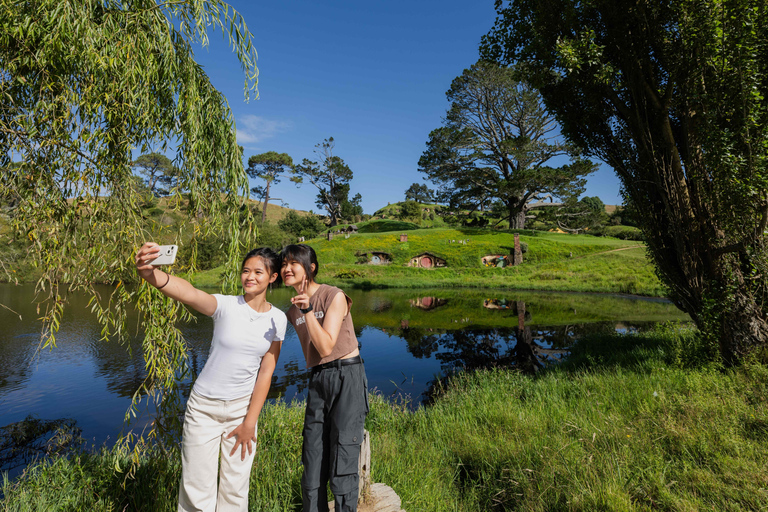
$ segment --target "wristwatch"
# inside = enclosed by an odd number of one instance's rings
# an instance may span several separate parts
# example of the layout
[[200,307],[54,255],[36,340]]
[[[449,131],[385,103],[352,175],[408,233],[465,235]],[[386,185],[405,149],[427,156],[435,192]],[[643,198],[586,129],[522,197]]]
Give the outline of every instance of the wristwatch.
[[313,309],[311,302],[308,307],[304,309],[305,308],[299,308],[302,314],[306,314],[314,310]]

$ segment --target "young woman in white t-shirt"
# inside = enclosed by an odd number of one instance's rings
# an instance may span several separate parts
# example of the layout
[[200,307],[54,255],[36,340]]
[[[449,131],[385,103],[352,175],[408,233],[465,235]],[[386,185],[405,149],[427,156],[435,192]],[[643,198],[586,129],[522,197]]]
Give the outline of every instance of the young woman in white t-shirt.
[[196,288],[184,279],[170,275],[149,263],[160,255],[157,244],[150,242],[141,247],[136,256],[136,267],[140,277],[169,297],[179,301],[214,319],[214,330],[209,357],[195,383],[186,407],[182,443],[182,474],[178,511],[246,511],[248,507],[248,488],[255,449],[257,420],[266,398],[285,334],[287,322],[285,314],[266,300],[266,291],[278,278],[279,256],[267,248],[253,249],[243,260],[241,278],[244,294],[239,296],[209,294]]

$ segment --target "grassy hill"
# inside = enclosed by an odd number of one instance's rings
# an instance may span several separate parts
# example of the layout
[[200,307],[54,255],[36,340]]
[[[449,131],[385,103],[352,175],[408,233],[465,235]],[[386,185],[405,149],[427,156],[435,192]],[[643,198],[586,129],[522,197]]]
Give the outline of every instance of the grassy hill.
[[[302,216],[310,215],[309,211],[297,210],[283,207],[271,201],[267,206],[267,211],[266,220],[274,224],[286,216],[288,212],[292,210]],[[260,209],[262,208],[262,203],[259,201],[249,201]]]
[[[357,223],[359,232],[348,236],[336,234],[329,241],[325,235],[307,242],[316,249],[321,265],[320,281],[364,289],[391,287],[415,288],[436,287],[479,287],[483,288],[624,293],[663,297],[666,293],[645,256],[644,245],[640,242],[585,235],[575,235],[525,230],[520,232],[520,240],[526,250],[523,264],[517,267],[491,268],[482,266],[481,257],[492,254],[508,255],[513,252],[514,234],[509,231],[475,228],[447,227],[440,216],[427,214],[425,219],[416,219],[412,222],[390,218],[377,218]],[[171,210],[168,198],[161,198],[142,212],[153,232],[166,232],[171,238],[185,213]],[[12,275],[22,280],[35,279],[35,270],[28,267],[23,247],[9,247],[4,250],[5,263],[13,269]],[[407,267],[411,258],[426,252],[446,261],[447,267],[428,269]],[[192,276],[193,281],[200,286],[217,286],[221,279],[221,268],[215,268]],[[391,264],[378,266],[363,264],[366,258],[362,254],[374,251],[388,253],[391,258]],[[291,210],[271,203],[267,209],[267,217],[273,226]],[[394,204],[376,213],[393,216],[398,205]],[[1,219],[0,231],[8,231],[7,219]],[[434,214],[434,205],[422,205],[425,211]],[[407,242],[399,242],[402,233],[408,234]],[[345,229],[347,225],[339,225],[333,231]],[[302,216],[310,213],[297,211]],[[431,222],[433,227],[425,228]]]
[[[523,232],[519,239],[529,247],[520,266],[500,268],[482,266],[481,258],[489,254],[509,254],[514,244],[514,233],[480,229],[435,228],[388,232],[335,235],[330,241],[325,238],[316,238],[306,242],[316,250],[320,264],[318,281],[350,288],[370,289],[381,288],[437,288],[452,287],[617,293],[661,297],[666,296],[666,290],[655,275],[642,243],[612,238],[542,232]],[[446,260],[447,267],[430,269],[407,267],[411,258],[424,252],[428,252]],[[372,251],[386,252],[392,256],[392,263],[385,265],[362,264],[360,254]],[[220,280],[220,268],[195,275],[193,281],[199,286],[217,287]],[[408,242],[400,242],[400,235],[407,232]]]
[[[509,254],[514,248],[514,233],[479,229],[436,228],[406,231],[409,241],[400,243],[400,232],[351,234],[349,238],[337,236],[331,240],[317,239],[308,242],[317,251],[321,266],[321,278],[357,287],[477,286],[495,288],[553,290],[592,291],[664,296],[665,292],[646,257],[644,244],[612,238],[539,232],[526,232],[519,237],[528,248],[522,265],[516,267],[492,268],[482,266],[481,257],[491,254]],[[406,267],[411,258],[426,251],[446,260],[448,267],[428,269]],[[392,263],[388,265],[359,264],[359,254],[378,250],[392,255]]]

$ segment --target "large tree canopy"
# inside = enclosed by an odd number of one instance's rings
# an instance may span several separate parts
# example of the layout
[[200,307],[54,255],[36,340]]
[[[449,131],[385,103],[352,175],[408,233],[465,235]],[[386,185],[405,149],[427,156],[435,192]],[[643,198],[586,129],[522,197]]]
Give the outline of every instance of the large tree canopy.
[[766,244],[765,231],[768,214],[768,20],[768,5],[764,0],[628,1],[602,0],[515,0],[508,3],[497,0],[498,21],[482,43],[484,57],[523,66],[556,116],[567,138],[613,166],[622,183],[623,191],[639,211],[638,222],[645,235],[653,260],[677,305],[692,316],[704,334],[717,341],[726,360],[732,361],[758,348],[763,354],[768,344],[768,320]]
[[303,159],[302,163],[295,166],[292,171],[294,176],[292,180],[300,185],[306,179],[319,190],[316,205],[326,210],[330,219],[330,226],[336,226],[342,215],[342,205],[348,200],[349,184],[353,177],[352,169],[339,157],[333,154],[335,146],[334,138],[330,137],[315,146],[315,152],[320,161],[312,161],[308,159]]
[[176,171],[170,159],[164,155],[152,152],[154,153],[144,154],[140,156],[131,164],[134,169],[142,178],[149,192],[155,196],[165,196],[171,193],[172,189],[176,186]]
[[251,156],[248,161],[247,174],[251,177],[265,180],[265,185],[258,185],[251,188],[251,193],[262,201],[262,224],[266,218],[266,209],[271,198],[271,186],[279,183],[281,175],[288,173],[292,169],[293,163],[292,159],[287,153],[278,153],[274,151],[271,151],[257,155]]
[[[142,347],[147,363],[147,379],[136,393],[134,405],[143,394],[151,394],[161,405],[178,401],[175,382],[187,369],[185,343],[174,322],[186,310],[144,283],[137,288],[121,286],[125,280],[136,280],[132,255],[145,239],[154,236],[141,217],[140,198],[131,168],[132,151],[174,150],[179,189],[188,190],[194,231],[227,230],[229,237],[227,284],[235,286],[242,241],[255,235],[249,224],[239,219],[240,206],[247,196],[247,182],[235,136],[234,120],[226,99],[214,87],[194,58],[192,44],[207,44],[207,28],[221,28],[237,55],[246,74],[246,92],[255,90],[257,73],[251,35],[239,13],[218,0],[182,0],[160,3],[150,0],[32,0],[2,3],[0,17],[0,197],[13,197],[14,208],[8,213],[17,237],[29,240],[33,246],[29,253],[43,273],[37,287],[50,298],[44,319],[48,328],[44,341],[52,346],[67,298],[62,281],[69,289],[89,290],[94,295],[93,308],[104,326],[103,335],[126,338],[125,312],[135,301],[141,311],[145,337]],[[105,281],[118,284],[110,297],[100,297],[90,284]],[[160,417],[154,424],[154,433],[169,428]]]
[[[515,70],[480,61],[454,79],[446,96],[451,104],[443,126],[430,133],[427,149],[419,160],[419,170],[442,187],[441,194],[449,199],[452,208],[462,210],[482,210],[498,205],[512,228],[524,229],[526,213],[532,204],[548,196],[566,197],[579,196],[585,184],[583,177],[594,170],[594,164],[580,158],[578,150],[573,146],[556,140],[557,127],[552,116],[547,113],[537,91],[515,76]],[[557,167],[550,166],[554,158],[568,155],[572,163]]]
[[430,203],[435,200],[434,191],[428,188],[426,184],[412,183],[410,187],[405,192],[405,199],[422,203]]

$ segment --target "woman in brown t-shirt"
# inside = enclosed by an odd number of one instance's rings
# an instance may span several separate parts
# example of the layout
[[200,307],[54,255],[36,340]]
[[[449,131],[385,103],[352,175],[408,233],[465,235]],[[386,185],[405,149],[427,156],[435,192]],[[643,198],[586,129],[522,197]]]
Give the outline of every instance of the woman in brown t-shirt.
[[286,286],[292,286],[298,294],[291,299],[292,305],[286,314],[297,332],[310,373],[303,433],[302,462],[305,468],[301,480],[304,512],[327,511],[326,486],[328,482],[335,497],[335,511],[356,511],[358,495],[358,460],[365,419],[368,411],[367,381],[350,312],[351,300],[341,289],[315,282],[319,265],[315,252],[311,247],[301,244],[284,247],[281,257],[281,277]]

